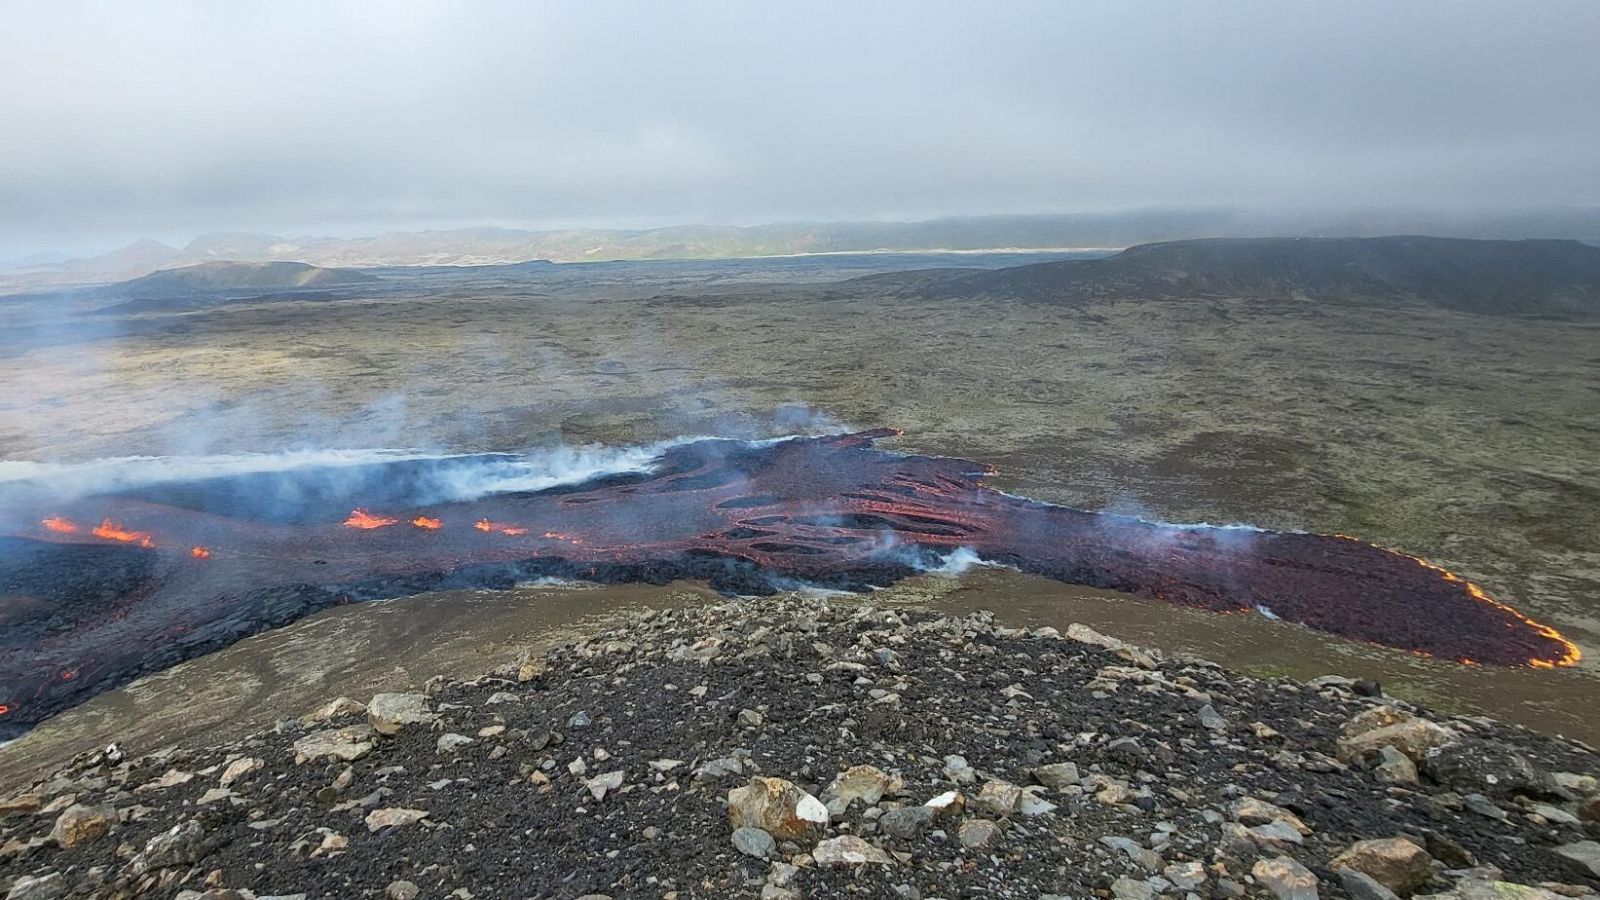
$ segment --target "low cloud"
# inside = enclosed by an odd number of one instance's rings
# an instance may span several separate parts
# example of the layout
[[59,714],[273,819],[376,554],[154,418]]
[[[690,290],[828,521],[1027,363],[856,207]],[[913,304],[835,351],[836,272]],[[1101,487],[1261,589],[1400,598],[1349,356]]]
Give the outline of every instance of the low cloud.
[[1578,0],[1519,5],[1482,1],[1397,3],[1063,3],[687,4],[533,3],[9,4],[0,38],[0,238],[9,255],[47,248],[92,249],[146,234],[178,241],[212,229],[314,234],[463,225],[632,225],[1231,205],[1283,208],[1383,204],[1449,208],[1600,204],[1600,57],[1592,52],[1600,5]]

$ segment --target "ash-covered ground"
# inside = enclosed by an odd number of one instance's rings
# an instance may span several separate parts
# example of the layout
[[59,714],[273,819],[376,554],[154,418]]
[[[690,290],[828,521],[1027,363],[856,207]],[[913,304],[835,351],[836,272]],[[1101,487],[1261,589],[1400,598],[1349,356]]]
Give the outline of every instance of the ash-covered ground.
[[1304,683],[1243,677],[1201,660],[1140,649],[1076,625],[1067,632],[1000,627],[988,613],[956,618],[843,602],[767,599],[643,614],[540,656],[525,656],[473,681],[431,680],[424,692],[317,699],[304,716],[236,742],[133,757],[117,746],[93,752],[0,805],[0,884],[14,898],[158,896],[213,900],[265,897],[763,897],[1067,897],[1362,898],[1592,897],[1600,883],[1600,767],[1591,749],[1476,718],[1450,717],[1382,697],[1379,685],[1337,678]]

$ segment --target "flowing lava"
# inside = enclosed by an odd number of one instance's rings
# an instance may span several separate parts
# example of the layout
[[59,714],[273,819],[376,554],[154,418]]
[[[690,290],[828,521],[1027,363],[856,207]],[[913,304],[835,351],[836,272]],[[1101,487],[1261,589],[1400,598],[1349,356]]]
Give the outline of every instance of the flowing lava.
[[376,516],[360,508],[353,510],[343,523],[347,527],[356,529],[369,530],[382,528],[398,524],[399,518]]
[[[453,588],[504,588],[541,577],[664,584],[676,579],[702,579],[726,593],[765,594],[797,582],[857,591],[934,568],[957,553],[1042,576],[1220,613],[1259,612],[1335,636],[1478,665],[1553,667],[1577,664],[1580,650],[1557,632],[1494,599],[1476,585],[1432,563],[1344,536],[1162,524],[1062,507],[1004,494],[983,485],[988,468],[966,460],[896,454],[873,447],[882,431],[754,443],[714,439],[674,445],[657,455],[650,469],[601,476],[581,484],[433,504],[398,496],[415,463],[374,463],[359,482],[391,488],[378,502],[397,511],[394,517],[374,515],[349,494],[318,495],[292,480],[278,485],[224,480],[179,483],[169,489],[78,500],[62,515],[0,533],[0,596],[40,598],[0,631],[0,703],[11,709],[6,728],[29,725],[115,685],[335,604]],[[249,497],[308,496],[292,514],[269,504],[249,506]],[[202,567],[175,565],[186,554],[207,558],[207,545],[231,548]],[[159,541],[117,523],[160,522]],[[89,536],[68,529],[72,522],[105,518]],[[472,529],[439,529],[450,519],[474,522]],[[455,472],[474,463],[455,458]]]
[[102,523],[91,531],[92,535],[99,538],[125,543],[129,543],[146,548],[152,548],[154,544],[152,536],[147,532],[133,531],[125,529],[122,525],[107,517]]
[[206,547],[197,545],[191,549],[190,554],[194,559],[209,559],[212,555],[210,550]]
[[[1544,637],[1559,644],[1565,651],[1556,658],[1529,658],[1526,663],[1533,668],[1554,668],[1576,665],[1582,658],[1580,649],[1561,635],[1556,629],[1536,621],[1510,606],[1494,599],[1478,585],[1442,567],[1410,554],[1387,548],[1377,548],[1384,552],[1400,556],[1435,573],[1447,582],[1460,585],[1474,599],[1497,609]],[[1330,536],[1368,546],[1373,546],[1356,537],[1341,534]],[[1466,665],[1479,665],[1478,660],[1462,656],[1457,661]]]

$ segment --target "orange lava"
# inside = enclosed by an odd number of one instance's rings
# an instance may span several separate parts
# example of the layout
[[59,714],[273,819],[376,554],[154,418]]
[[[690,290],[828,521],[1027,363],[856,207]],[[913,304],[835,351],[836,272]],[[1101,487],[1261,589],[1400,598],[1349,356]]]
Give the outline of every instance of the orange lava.
[[207,548],[203,546],[196,546],[191,549],[190,553],[193,558],[200,559],[209,559],[211,556],[211,551]]
[[58,516],[55,516],[44,519],[41,523],[43,527],[52,532],[66,534],[73,534],[79,532],[79,527],[71,521]]
[[412,525],[420,529],[431,530],[436,530],[442,528],[443,524],[442,520],[438,518],[423,516],[418,516],[411,521]]
[[8,715],[12,709],[8,706],[0,703],[0,716]]
[[145,548],[150,548],[155,545],[150,533],[128,530],[120,524],[108,518],[92,530],[91,534],[96,537],[126,543],[132,543]]
[[369,530],[391,526],[397,524],[399,520],[395,518],[379,516],[374,515],[363,509],[358,508],[353,510],[343,524],[348,527],[358,529]]
[[524,527],[492,522],[487,519],[481,519],[474,523],[474,529],[488,533],[498,533],[510,536],[518,536],[526,534],[528,529]]
[[[1463,586],[1472,598],[1511,615],[1542,636],[1558,643],[1563,649],[1562,654],[1554,659],[1531,658],[1526,664],[1533,668],[1548,669],[1575,666],[1582,660],[1582,653],[1579,647],[1552,627],[1539,622],[1512,607],[1493,598],[1478,585],[1438,565],[1408,553],[1372,544],[1352,535],[1336,534],[1334,537],[1366,544],[1380,550],[1410,559],[1425,568],[1438,574],[1443,580]],[[1455,661],[1468,665],[1478,665],[1477,661],[1463,656]]]

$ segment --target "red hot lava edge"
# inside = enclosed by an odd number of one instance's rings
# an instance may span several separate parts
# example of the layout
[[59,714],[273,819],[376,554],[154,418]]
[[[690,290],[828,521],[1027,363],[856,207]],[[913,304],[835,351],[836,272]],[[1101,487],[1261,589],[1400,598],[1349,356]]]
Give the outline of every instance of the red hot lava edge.
[[288,525],[122,498],[92,498],[44,515],[0,540],[0,706],[0,724],[23,727],[108,688],[334,604],[447,588],[506,587],[538,576],[659,583],[701,577],[722,591],[758,595],[801,583],[848,589],[887,584],[934,564],[958,547],[1028,573],[1221,613],[1259,612],[1333,635],[1466,663],[1547,667],[1574,665],[1580,650],[1559,633],[1494,600],[1473,583],[1416,558],[1344,536],[1158,524],[1031,501],[983,486],[989,468],[966,460],[897,454],[874,448],[875,440],[898,432],[887,430],[773,442],[699,441],[664,450],[648,474],[600,478],[582,485],[404,509],[356,510],[338,521]]

